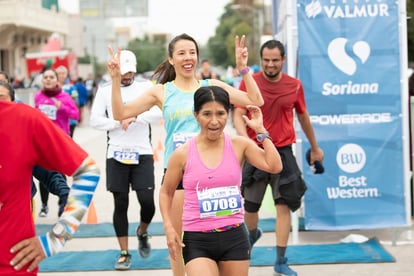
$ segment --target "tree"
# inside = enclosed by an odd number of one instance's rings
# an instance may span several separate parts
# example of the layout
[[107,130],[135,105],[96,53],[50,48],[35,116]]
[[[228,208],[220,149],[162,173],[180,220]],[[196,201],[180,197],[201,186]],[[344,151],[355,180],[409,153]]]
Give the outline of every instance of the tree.
[[135,53],[137,60],[138,65],[137,72],[141,73],[149,71],[153,71],[166,57],[166,50],[165,43],[160,40],[150,41],[147,35],[144,39],[140,39],[136,38],[128,43],[127,49]]
[[215,35],[208,40],[207,47],[210,54],[210,57],[214,64],[225,67],[231,64],[235,64],[234,49],[234,38],[237,34],[240,36],[244,34],[248,39],[246,47],[249,47],[249,63],[253,64],[256,60],[251,56],[254,56],[252,47],[252,40],[253,28],[249,18],[242,18],[242,14],[233,8],[234,4],[231,3],[225,6],[225,11],[220,18],[220,23],[216,30]]
[[220,24],[216,29],[215,36],[211,37],[207,43],[207,47],[210,54],[209,58],[216,64],[224,67],[235,64],[234,49],[234,37],[237,36],[246,35],[247,40],[246,45],[249,50],[249,64],[258,64],[260,60],[259,55],[260,40],[259,36],[260,32],[256,30],[258,22],[257,15],[257,7],[252,4],[243,2],[242,4],[236,1],[231,2],[225,6],[225,11],[220,18]]

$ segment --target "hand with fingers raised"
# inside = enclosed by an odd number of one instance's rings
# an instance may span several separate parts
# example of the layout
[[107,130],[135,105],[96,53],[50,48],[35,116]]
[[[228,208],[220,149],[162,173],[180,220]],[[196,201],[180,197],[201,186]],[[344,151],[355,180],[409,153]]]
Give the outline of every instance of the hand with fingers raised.
[[114,51],[111,46],[108,46],[109,56],[110,54],[110,60],[108,61],[107,68],[109,74],[112,80],[115,78],[121,78],[120,67],[120,54],[121,50],[119,46],[115,54]]
[[236,66],[238,69],[240,71],[244,70],[247,66],[248,58],[248,51],[246,46],[245,48],[245,43],[246,39],[245,35],[242,35],[242,37],[240,39],[239,36],[235,36],[235,56]]

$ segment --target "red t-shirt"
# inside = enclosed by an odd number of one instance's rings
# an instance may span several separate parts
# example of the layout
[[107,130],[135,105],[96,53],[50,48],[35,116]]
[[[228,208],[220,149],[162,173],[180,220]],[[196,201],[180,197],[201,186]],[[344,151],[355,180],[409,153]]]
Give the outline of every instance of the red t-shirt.
[[[263,115],[263,122],[264,126],[268,131],[276,147],[281,147],[289,145],[296,142],[296,139],[294,125],[294,109],[299,114],[306,112],[306,107],[303,86],[299,80],[286,74],[282,74],[282,78],[276,82],[270,82],[264,77],[262,72],[253,73],[253,76],[260,90],[265,103],[261,108]],[[247,128],[247,133],[251,139],[256,139],[256,133],[249,128]],[[240,85],[241,90],[246,91],[245,84],[243,80]],[[240,106],[234,106],[240,108],[245,108]]]
[[10,248],[21,240],[35,236],[35,228],[30,208],[32,169],[35,163],[48,169],[59,171],[67,175],[72,175],[80,166],[88,154],[83,150],[66,134],[49,119],[39,111],[27,105],[0,101],[0,143],[1,147],[0,154],[0,275],[37,275],[37,270],[31,273],[26,272],[27,266],[16,272],[9,263],[14,255],[10,253]]

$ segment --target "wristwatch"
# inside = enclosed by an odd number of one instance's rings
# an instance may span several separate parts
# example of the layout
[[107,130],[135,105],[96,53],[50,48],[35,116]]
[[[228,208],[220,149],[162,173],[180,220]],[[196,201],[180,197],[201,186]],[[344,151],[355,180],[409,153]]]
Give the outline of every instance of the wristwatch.
[[271,140],[273,139],[269,136],[269,132],[264,132],[266,133],[260,133],[256,134],[256,138],[258,142],[259,141],[261,143],[267,138],[269,138]]
[[52,230],[52,234],[59,239],[70,240],[72,237],[72,235],[68,232],[65,224],[61,222],[57,222],[53,227]]

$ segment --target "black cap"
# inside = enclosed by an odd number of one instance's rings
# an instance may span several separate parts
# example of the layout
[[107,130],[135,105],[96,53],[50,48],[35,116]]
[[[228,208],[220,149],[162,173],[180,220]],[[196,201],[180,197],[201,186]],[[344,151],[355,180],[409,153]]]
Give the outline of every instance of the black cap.
[[309,166],[311,166],[312,170],[314,174],[320,174],[324,173],[324,168],[321,162],[317,160],[315,160],[313,165],[310,164],[310,154],[311,150],[309,148],[306,153],[306,159]]

